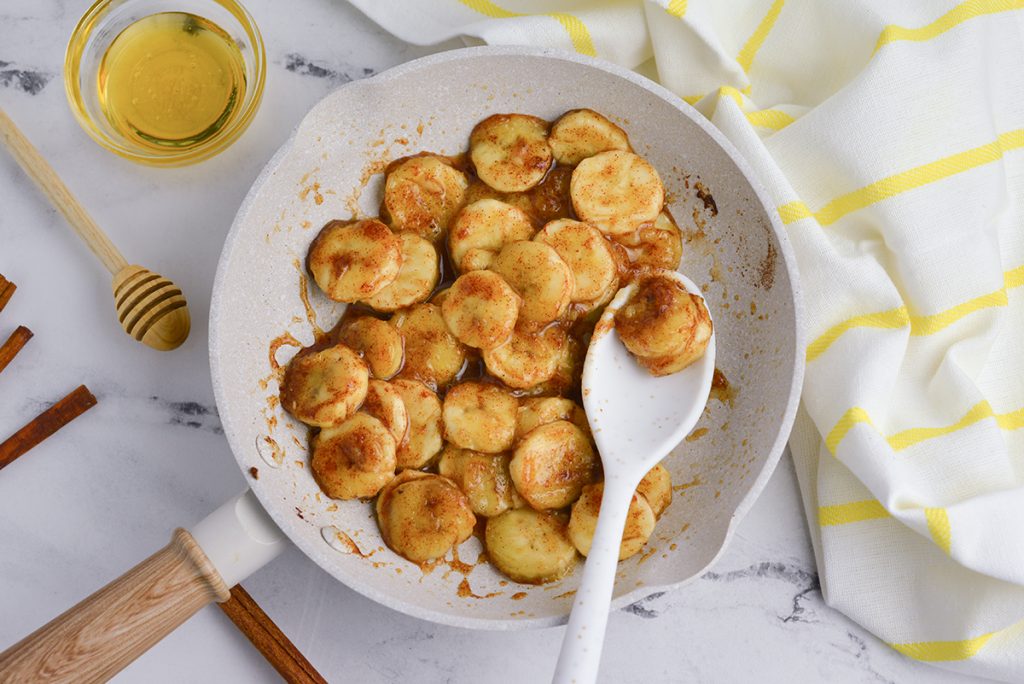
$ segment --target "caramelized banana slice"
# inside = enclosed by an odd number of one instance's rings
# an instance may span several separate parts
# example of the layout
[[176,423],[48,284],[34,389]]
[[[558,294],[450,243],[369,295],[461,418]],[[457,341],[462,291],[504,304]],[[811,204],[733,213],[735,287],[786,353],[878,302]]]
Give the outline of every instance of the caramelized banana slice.
[[356,413],[339,426],[323,429],[313,438],[311,466],[312,473],[323,491],[332,498],[341,499],[368,498],[377,494],[394,476],[396,465],[396,445],[391,433],[379,420],[366,413]]
[[605,233],[611,236],[634,232],[644,223],[654,221],[664,205],[664,189],[656,170],[640,156],[627,151],[607,151],[581,161],[574,171],[571,179],[570,190],[573,205],[580,219],[594,225]]
[[585,359],[586,349],[574,337],[566,336],[566,342],[559,354],[554,374],[547,380],[533,387],[530,393],[535,396],[556,394],[563,395],[580,388],[583,363]]
[[280,396],[282,405],[286,411],[307,425],[324,428],[340,424],[353,414],[366,397],[368,385],[368,372],[366,363],[349,347],[340,344],[322,350],[298,355],[289,363],[284,376]]
[[515,328],[521,301],[519,296],[501,276],[491,271],[472,271],[459,277],[450,287],[441,307],[443,317],[448,327],[460,341],[469,346],[485,349],[493,348],[507,341]]
[[378,419],[389,431],[395,439],[396,445],[402,443],[406,436],[409,425],[408,412],[401,394],[385,380],[370,379],[367,394],[360,410]]
[[412,232],[434,243],[441,238],[455,213],[462,204],[468,185],[467,176],[439,157],[426,155],[407,158],[392,169],[386,177],[382,211],[393,229],[400,232]]
[[465,206],[455,218],[449,230],[448,241],[451,259],[459,271],[463,273],[474,270],[488,268],[496,255],[506,243],[519,240],[529,240],[535,233],[528,215],[521,209],[496,199],[486,198]]
[[571,302],[586,302],[603,298],[617,279],[617,266],[610,247],[600,231],[585,223],[568,219],[561,219],[549,223],[534,237],[535,241],[542,242],[552,247],[570,268],[574,277],[574,286],[571,297]]
[[383,489],[376,503],[378,524],[385,543],[394,551],[408,560],[419,563],[442,557],[454,547],[466,540],[472,533],[476,520],[466,496],[453,482],[442,476],[407,470],[400,473]]
[[701,296],[690,294],[678,281],[664,273],[655,272],[641,278],[634,292],[623,306],[615,313],[614,322],[620,338],[628,350],[637,356],[661,358],[683,354],[685,362],[680,369],[703,354],[710,339],[712,328],[711,318]]
[[672,490],[671,477],[667,469],[659,463],[647,473],[641,481],[637,488],[637,493],[643,496],[649,505],[656,519],[659,518],[672,501]]
[[424,467],[439,453],[443,445],[442,432],[442,405],[436,394],[419,381],[408,379],[394,379],[390,384],[402,398],[408,416],[408,429],[403,440],[397,446],[397,468],[402,469],[412,469]]
[[[573,506],[568,528],[568,535],[576,549],[584,556],[588,555],[596,528],[603,492],[603,482],[585,486],[579,499]],[[635,555],[645,544],[654,530],[656,519],[646,499],[634,492],[628,511],[619,554],[620,561]]]
[[510,465],[510,473],[519,494],[536,510],[564,508],[577,499],[584,485],[593,482],[598,472],[598,461],[587,435],[578,427],[569,421],[559,420],[536,428],[530,432],[519,442]]
[[510,454],[486,454],[447,445],[441,455],[438,465],[439,473],[455,482],[466,495],[475,514],[487,517],[493,517],[507,510],[524,505],[513,485],[509,473],[509,463],[511,458]]
[[573,422],[585,432],[589,432],[589,426],[584,410],[572,400],[561,397],[539,397],[524,399],[519,406],[516,424],[515,437],[517,441],[537,427],[561,420]]
[[678,270],[682,256],[682,234],[667,209],[661,212],[652,224],[644,224],[635,233],[616,236],[615,240],[624,245],[630,258],[636,265],[673,270]]
[[379,311],[392,312],[427,300],[439,281],[439,267],[438,254],[432,243],[413,233],[402,233],[397,236],[401,240],[402,265],[396,279],[372,296],[365,299],[365,303]]
[[379,379],[389,379],[401,369],[404,353],[402,337],[398,330],[388,322],[369,316],[359,316],[345,322],[339,333],[340,341],[355,350],[361,352],[373,376]]
[[483,350],[482,356],[488,371],[510,387],[520,389],[530,389],[552,378],[559,369],[567,344],[566,334],[560,327],[552,326],[537,334],[516,329],[508,341],[498,347]]
[[402,377],[412,377],[420,380],[435,389],[446,385],[454,379],[465,363],[465,348],[449,330],[442,315],[440,307],[432,303],[422,303],[396,314],[392,321],[403,337],[405,348],[405,365],[401,373]]
[[558,516],[549,512],[539,512],[529,508],[521,508],[507,511],[488,520],[485,533],[485,542],[489,560],[502,572],[515,582],[534,584],[540,584],[556,580],[566,575],[571,569],[576,559],[576,550],[569,539],[565,525]]
[[559,164],[577,165],[584,159],[609,150],[622,150],[627,151],[631,149],[626,133],[620,128],[600,114],[589,109],[579,109],[566,112],[552,127],[549,142],[555,158]]
[[367,219],[347,224],[340,221],[330,221],[320,232],[311,245],[308,257],[309,270],[318,286],[330,299],[340,302],[352,302],[374,295],[396,279],[402,265],[401,243],[386,225],[375,219]]
[[458,447],[486,453],[497,453],[511,448],[514,440],[518,400],[496,385],[476,382],[465,382],[451,388],[445,397],[443,405],[444,436]]
[[574,286],[573,272],[552,247],[541,242],[517,241],[506,244],[492,264],[491,269],[503,277],[522,298],[523,302],[518,319],[527,325],[543,326],[564,314],[570,302]]
[[542,181],[552,164],[553,156],[547,140],[548,123],[534,116],[519,114],[495,114],[475,125],[470,136],[470,157],[479,178],[490,187],[501,192],[520,192],[530,189]]

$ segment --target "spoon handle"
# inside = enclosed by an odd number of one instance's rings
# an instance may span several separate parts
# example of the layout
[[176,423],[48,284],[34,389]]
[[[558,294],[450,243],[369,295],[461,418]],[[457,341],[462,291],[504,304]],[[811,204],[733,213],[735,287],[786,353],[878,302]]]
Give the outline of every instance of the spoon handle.
[[606,477],[597,525],[570,617],[553,679],[553,684],[591,684],[596,680],[618,563],[618,557],[627,514],[637,482],[628,481],[621,477]]
[[51,202],[64,216],[71,226],[112,274],[116,274],[127,266],[127,262],[116,247],[77,201],[53,169],[7,115],[0,108],[0,137],[14,158],[26,173],[39,187]]

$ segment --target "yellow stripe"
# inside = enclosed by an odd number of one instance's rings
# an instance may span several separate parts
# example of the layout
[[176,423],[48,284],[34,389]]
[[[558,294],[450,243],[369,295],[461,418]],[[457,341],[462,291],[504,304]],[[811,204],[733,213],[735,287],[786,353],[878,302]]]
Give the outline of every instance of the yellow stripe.
[[[986,419],[994,419],[1000,429],[1011,431],[1024,428],[1024,408],[1001,414],[996,414],[988,402],[984,400],[974,406],[956,422],[950,425],[937,427],[912,428],[895,433],[885,438],[887,442],[894,451],[901,451],[923,441],[950,434]],[[870,417],[863,408],[853,407],[846,412],[829,433],[826,439],[826,447],[834,456],[838,446],[852,428],[859,423],[867,424],[877,431]]]
[[1004,273],[1004,285],[1007,290],[1015,288],[1024,285],[1024,265],[1023,265]]
[[[556,20],[560,23],[568,34],[575,50],[581,54],[592,56],[597,56],[588,27],[577,17],[571,14],[555,12],[542,14]],[[462,4],[479,13],[492,18],[513,18],[533,16],[533,15],[512,12],[505,9],[488,0],[459,0]]]
[[903,644],[889,643],[890,647],[909,657],[922,661],[951,661],[968,659],[977,654],[986,643],[996,632],[961,641],[941,641],[902,643]]
[[898,329],[907,325],[910,319],[906,307],[899,307],[887,311],[857,316],[835,325],[811,343],[807,348],[806,359],[809,362],[815,359],[831,346],[838,338],[851,329],[865,327],[884,329]]
[[736,60],[745,72],[749,72],[754,58],[777,20],[784,4],[784,0],[774,0],[768,11],[741,50]]
[[946,510],[943,508],[925,508],[924,513],[930,533],[934,541],[947,555],[950,553],[951,535],[950,524]]
[[687,9],[688,0],[671,0],[669,3],[666,11],[671,15],[680,18],[684,17]]
[[704,95],[693,95],[689,96],[685,96],[682,98],[684,101],[692,106],[694,105],[705,97]]
[[1005,152],[1024,147],[1024,128],[1002,134],[993,142],[968,150],[898,173],[836,198],[814,213],[803,202],[791,202],[778,208],[785,224],[809,217],[815,218],[821,226],[830,225],[848,214],[899,194],[1001,159]]
[[1007,291],[1024,285],[1024,266],[1020,266],[1004,273],[1004,286],[999,290],[980,296],[942,312],[930,315],[909,315],[906,307],[900,307],[886,311],[856,316],[831,327],[808,346],[806,356],[808,362],[812,361],[826,351],[838,338],[851,329],[865,327],[883,329],[898,329],[910,324],[912,336],[923,336],[933,334],[942,330],[970,314],[986,308],[1006,306],[1008,302]]
[[939,35],[970,19],[985,15],[1024,8],[1024,0],[969,0],[957,6],[936,20],[925,26],[917,28],[908,28],[895,25],[889,25],[881,32],[872,55],[887,44],[899,41],[913,41],[917,42],[926,41]]
[[832,526],[890,517],[889,513],[878,500],[864,500],[849,503],[825,506],[820,506],[818,510],[818,520],[820,526]]
[[758,111],[747,113],[746,117],[750,123],[756,126],[767,128],[774,130],[780,130],[795,121],[794,117],[780,110],[766,109]]
[[865,423],[874,427],[870,417],[865,410],[859,407],[853,407],[844,414],[826,437],[826,446],[830,453],[834,455],[839,444],[850,430],[858,423]]

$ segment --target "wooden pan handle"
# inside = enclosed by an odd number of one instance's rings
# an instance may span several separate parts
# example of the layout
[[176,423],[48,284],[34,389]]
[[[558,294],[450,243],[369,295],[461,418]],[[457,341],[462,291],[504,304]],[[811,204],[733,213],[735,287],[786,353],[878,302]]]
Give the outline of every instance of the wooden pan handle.
[[208,603],[226,601],[230,596],[229,590],[214,567],[187,530],[177,529],[168,545],[119,578],[0,654],[0,682],[105,682]]
[[117,248],[77,201],[53,169],[7,115],[0,108],[0,137],[27,175],[31,177],[52,203],[64,216],[67,221],[111,273],[116,274],[127,266],[127,262]]

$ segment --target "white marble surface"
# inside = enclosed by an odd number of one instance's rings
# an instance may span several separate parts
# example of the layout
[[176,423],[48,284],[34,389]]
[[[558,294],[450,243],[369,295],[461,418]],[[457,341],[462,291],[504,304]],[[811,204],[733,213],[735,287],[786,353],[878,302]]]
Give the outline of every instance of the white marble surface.
[[[340,0],[304,0],[292,3],[247,0],[268,45],[269,74],[263,105],[250,131],[226,153],[198,166],[172,170],[137,167],[100,149],[77,127],[66,105],[60,74],[65,43],[88,0],[4,0],[0,5],[0,104],[42,151],[126,254],[183,285],[193,313],[193,333],[183,349],[162,356],[130,341],[114,322],[107,275],[7,156],[0,154],[0,271],[20,287],[0,319],[0,338],[22,323],[37,334],[0,379],[0,435],[5,436],[81,382],[99,397],[99,405],[0,474],[0,649],[17,640],[165,544],[173,527],[191,525],[246,485],[222,436],[214,406],[206,350],[208,304],[220,245],[241,199],[260,168],[311,105],[336,86],[430,51],[393,40]],[[822,601],[792,468],[787,456],[723,557],[700,581],[670,594],[652,596],[611,616],[602,674],[605,682],[747,681],[918,682],[965,681],[896,654]],[[474,632],[425,623],[382,608],[336,582],[294,549],[245,582],[245,586],[329,681],[500,682],[547,680],[561,640],[561,629],[513,633]],[[218,609],[205,609],[118,676],[124,682],[278,681],[276,675]]]

